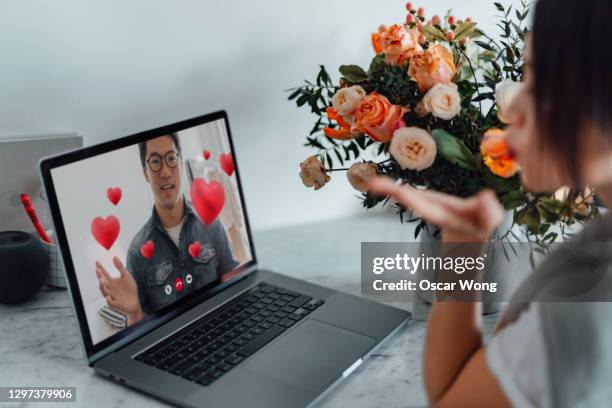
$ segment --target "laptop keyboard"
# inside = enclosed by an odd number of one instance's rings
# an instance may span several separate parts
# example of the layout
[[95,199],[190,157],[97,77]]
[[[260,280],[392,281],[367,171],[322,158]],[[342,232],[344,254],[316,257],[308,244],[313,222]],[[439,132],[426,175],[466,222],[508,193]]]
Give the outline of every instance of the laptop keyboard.
[[209,385],[239,364],[324,303],[324,301],[273,285],[262,283],[226,305],[221,310],[201,318],[149,349],[137,355],[135,359],[151,366],[205,386]]

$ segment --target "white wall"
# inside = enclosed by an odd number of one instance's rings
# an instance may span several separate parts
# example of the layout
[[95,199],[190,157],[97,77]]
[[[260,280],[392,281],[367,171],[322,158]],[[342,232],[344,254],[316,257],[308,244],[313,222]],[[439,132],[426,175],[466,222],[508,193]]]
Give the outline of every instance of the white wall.
[[[402,22],[405,16],[404,1],[338,0],[284,1],[120,0],[87,1],[78,0],[0,0],[0,137],[76,130],[83,134],[88,145],[223,108],[229,112],[252,224],[257,229],[334,217],[363,210],[343,174],[337,174],[333,183],[316,193],[303,187],[298,177],[298,163],[311,152],[301,146],[313,122],[310,114],[288,102],[284,90],[314,77],[321,62],[333,72],[342,63],[355,63],[367,66],[372,55],[368,35],[382,23]],[[449,0],[426,0],[421,3],[432,13],[444,14],[451,7],[459,17],[473,16],[486,31],[493,31],[495,10],[490,0],[453,1]]]

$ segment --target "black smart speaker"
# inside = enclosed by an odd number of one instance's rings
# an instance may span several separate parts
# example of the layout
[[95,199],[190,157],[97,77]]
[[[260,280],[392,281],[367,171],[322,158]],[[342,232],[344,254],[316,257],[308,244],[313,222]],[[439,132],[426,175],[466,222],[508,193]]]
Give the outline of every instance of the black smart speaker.
[[48,254],[40,240],[32,235],[22,231],[6,231],[0,233],[0,303],[14,304],[29,300],[42,287],[46,280],[49,268],[49,261]]

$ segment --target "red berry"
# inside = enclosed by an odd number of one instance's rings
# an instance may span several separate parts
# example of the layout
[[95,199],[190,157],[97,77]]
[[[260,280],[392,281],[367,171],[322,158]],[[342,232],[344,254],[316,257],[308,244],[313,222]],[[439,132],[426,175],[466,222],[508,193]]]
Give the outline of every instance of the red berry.
[[431,20],[431,24],[434,25],[440,25],[441,21],[441,19],[439,15],[434,15]]
[[468,23],[472,23],[473,21],[474,20],[470,17],[469,17],[464,20]]
[[417,11],[417,15],[420,17],[424,17],[425,13],[425,9],[423,7],[419,7]]
[[415,18],[414,15],[409,13],[406,18],[406,23],[413,23],[415,22]]
[[450,25],[454,25],[456,21],[455,22],[455,17],[453,16],[449,16],[448,18],[448,22]]
[[409,11],[413,10],[413,4],[411,2],[407,2],[406,4],[406,8],[408,12]]
[[455,37],[455,35],[453,31],[449,31],[446,33],[446,37],[448,41],[453,41]]

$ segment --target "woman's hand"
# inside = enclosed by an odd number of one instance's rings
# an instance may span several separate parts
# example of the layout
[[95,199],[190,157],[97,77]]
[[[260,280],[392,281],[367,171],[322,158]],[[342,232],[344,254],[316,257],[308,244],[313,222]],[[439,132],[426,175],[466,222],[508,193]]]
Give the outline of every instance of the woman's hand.
[[497,227],[501,224],[503,217],[503,208],[499,203],[494,193],[489,190],[482,191],[472,197],[464,199],[437,192],[425,190],[418,190],[412,187],[398,185],[389,177],[380,176],[370,180],[368,185],[370,194],[390,195],[401,205],[418,213],[425,220],[441,228],[443,242],[463,243],[479,243],[486,242]]
[[100,262],[95,262],[96,272],[99,283],[99,288],[102,294],[105,298],[109,306],[126,314],[128,318],[128,326],[142,319],[143,315],[138,295],[138,288],[136,282],[133,277],[118,258],[114,257],[112,262],[121,275],[117,278],[112,278]]

